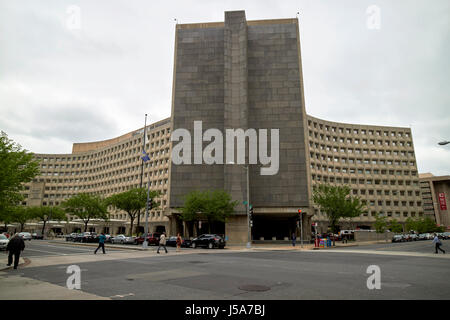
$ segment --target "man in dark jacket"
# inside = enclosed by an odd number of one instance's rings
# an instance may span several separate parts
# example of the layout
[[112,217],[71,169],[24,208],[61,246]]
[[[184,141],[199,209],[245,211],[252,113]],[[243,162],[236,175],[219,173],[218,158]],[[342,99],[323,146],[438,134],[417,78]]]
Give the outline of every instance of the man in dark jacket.
[[8,258],[8,262],[7,266],[11,266],[13,258],[13,254],[14,256],[14,269],[17,269],[18,263],[19,265],[19,260],[21,252],[22,251],[24,250],[25,246],[23,239],[17,234],[15,236],[11,238],[8,244],[6,249],[9,253]]

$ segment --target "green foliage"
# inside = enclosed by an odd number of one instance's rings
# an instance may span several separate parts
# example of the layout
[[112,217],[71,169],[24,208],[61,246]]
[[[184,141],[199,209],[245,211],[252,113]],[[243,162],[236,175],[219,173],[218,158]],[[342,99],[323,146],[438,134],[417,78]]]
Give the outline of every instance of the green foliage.
[[34,218],[33,209],[30,207],[20,206],[18,206],[13,208],[11,214],[12,212],[11,222],[18,223],[20,224],[20,231],[24,231],[23,230],[25,223]]
[[63,203],[62,202],[62,206],[66,212],[77,217],[83,221],[85,225],[85,233],[87,229],[87,225],[91,219],[103,219],[107,220],[108,216],[107,205],[105,201],[98,196],[85,193],[81,193],[72,197]]
[[383,233],[387,230],[388,224],[387,220],[385,216],[377,216],[374,225],[375,229],[377,233]]
[[[106,199],[106,204],[114,207],[120,210],[127,212],[130,218],[130,237],[132,234],[134,221],[136,217],[141,211],[142,209],[146,208],[147,194],[147,190],[144,188],[134,188],[127,191],[113,195]],[[161,194],[157,191],[150,191],[149,198],[153,199]],[[153,200],[153,209],[157,208],[161,205]]]
[[233,201],[230,195],[223,190],[216,190],[214,191],[193,191],[186,195],[184,201],[184,206],[180,208],[181,214],[181,218],[185,221],[199,221],[200,219],[204,219],[208,220],[208,227],[211,228],[212,222],[217,221],[225,222],[228,217],[233,213],[237,205],[237,201]]
[[0,137],[0,211],[7,210],[7,208],[15,205],[23,199],[20,193],[23,188],[23,184],[30,181],[39,174],[39,163],[33,159],[33,154],[29,153],[25,150],[22,150],[21,146],[9,139],[6,133],[2,131]]
[[66,214],[62,208],[58,206],[37,206],[33,207],[30,207],[26,210],[29,210],[30,216],[32,219],[36,219],[41,221],[43,222],[42,235],[45,235],[45,228],[47,223],[52,220],[58,220],[56,221],[66,220],[67,222],[67,218]]
[[388,228],[391,232],[395,233],[399,233],[403,232],[403,228],[401,224],[395,219],[392,220],[388,222]]
[[435,222],[435,221],[430,218],[431,217],[427,217],[425,218],[420,218],[416,219],[408,218],[406,221],[406,227],[407,231],[413,230],[418,233],[427,233],[440,232],[444,232],[446,228],[442,227],[438,227]]
[[334,186],[327,184],[321,184],[314,187],[312,200],[320,209],[320,210],[326,214],[329,220],[330,227],[333,233],[337,233],[338,223],[341,218],[349,218],[356,217],[365,212],[365,207],[361,200],[357,197],[353,197],[349,194],[351,189],[347,186]]

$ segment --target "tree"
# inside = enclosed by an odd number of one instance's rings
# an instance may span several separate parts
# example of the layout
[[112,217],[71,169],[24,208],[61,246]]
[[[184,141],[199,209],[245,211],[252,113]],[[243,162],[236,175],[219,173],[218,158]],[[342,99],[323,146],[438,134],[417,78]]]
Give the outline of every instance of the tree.
[[365,212],[364,208],[365,206],[359,198],[350,196],[350,188],[347,186],[334,186],[327,184],[321,184],[314,187],[312,200],[319,208],[323,212],[327,215],[332,232],[337,233],[339,220],[342,218],[349,218],[356,217]]
[[208,222],[208,232],[211,233],[211,226],[213,222],[218,221],[225,222],[228,217],[233,213],[237,205],[237,201],[233,201],[230,195],[223,190],[217,190],[213,191],[193,191],[186,195],[184,200],[184,204],[181,209],[181,218],[185,221],[193,221],[195,226],[200,219],[206,219]]
[[374,225],[375,229],[377,233],[385,233],[388,225],[387,220],[385,216],[377,216]]
[[32,180],[35,176],[39,174],[39,163],[33,159],[33,154],[29,153],[25,150],[22,150],[21,146],[9,139],[6,133],[2,131],[0,135],[0,211],[7,210],[8,207],[14,206],[22,200],[24,199],[20,193],[23,188],[23,184]]
[[30,216],[34,219],[35,219],[39,220],[43,222],[42,233],[43,236],[45,236],[45,229],[48,222],[52,220],[58,220],[56,221],[66,220],[67,222],[67,217],[64,211],[61,207],[57,206],[38,206],[36,207],[31,207],[28,209],[30,212]]
[[5,231],[9,230],[8,229],[8,223],[9,225],[12,221],[12,217],[13,217],[12,213],[13,207],[11,207],[7,206],[9,207],[0,208],[0,221],[2,221],[3,222]]
[[418,232],[419,226],[418,220],[414,220],[413,218],[409,217],[408,217],[405,222],[405,230],[409,232],[412,231]]
[[11,222],[18,223],[20,224],[20,232],[22,232],[27,221],[34,219],[33,215],[33,211],[31,207],[19,206],[15,207],[12,211],[12,215]]
[[401,224],[395,219],[392,219],[388,224],[388,228],[391,232],[395,233],[399,233],[403,232],[403,228]]
[[[127,191],[117,194],[113,195],[106,199],[106,203],[113,206],[118,209],[127,212],[130,219],[130,228],[129,235],[132,236],[133,228],[134,221],[138,214],[140,214],[141,210],[146,207],[147,195],[147,190],[144,188],[134,188]],[[152,199],[160,195],[159,191],[150,191],[149,196]],[[159,204],[153,201],[153,208],[159,207]]]
[[72,197],[63,203],[62,206],[66,213],[73,215],[82,220],[85,226],[83,231],[86,232],[88,223],[92,219],[108,219],[107,203],[97,195],[93,195],[85,193],[81,193]]

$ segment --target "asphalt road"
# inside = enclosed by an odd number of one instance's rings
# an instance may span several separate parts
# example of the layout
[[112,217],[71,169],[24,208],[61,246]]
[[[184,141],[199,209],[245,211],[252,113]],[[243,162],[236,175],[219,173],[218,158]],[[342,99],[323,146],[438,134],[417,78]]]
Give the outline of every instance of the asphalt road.
[[[287,251],[231,252],[199,249],[196,253],[184,255],[168,254],[148,257],[97,262],[80,263],[81,273],[81,290],[92,294],[115,299],[249,299],[438,299],[450,299],[450,259],[443,258],[361,254],[338,252]],[[42,267],[31,266],[17,271],[22,276],[48,282],[65,287],[67,278],[66,269],[68,265],[58,265]],[[368,290],[367,285],[368,274],[366,269],[371,265],[378,265],[381,271],[381,289]],[[390,244],[391,250],[405,244],[412,250],[417,243]],[[255,288],[262,291],[248,291]],[[382,251],[381,247],[373,249]]]
[[[62,243],[53,241],[37,240],[33,240],[29,241],[25,241],[25,249],[21,256],[27,258],[42,256],[55,256],[76,255],[81,254],[92,253],[95,249],[95,247],[90,247],[76,246],[69,244]],[[107,250],[121,250],[117,249],[108,248],[106,244]]]
[[[432,240],[425,240],[421,241],[401,242],[394,243],[390,242],[381,244],[359,245],[356,247],[343,247],[339,249],[350,250],[355,249],[360,250],[391,251],[413,252],[424,253],[431,253],[435,252],[435,246],[432,242]],[[450,254],[450,240],[441,240],[442,244],[441,248]]]

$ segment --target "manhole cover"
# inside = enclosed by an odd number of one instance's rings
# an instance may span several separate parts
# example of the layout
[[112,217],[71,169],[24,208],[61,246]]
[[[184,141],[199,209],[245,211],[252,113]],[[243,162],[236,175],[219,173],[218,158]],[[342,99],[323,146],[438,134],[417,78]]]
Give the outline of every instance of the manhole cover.
[[259,285],[243,285],[237,288],[244,291],[261,292],[270,290],[270,287]]
[[188,261],[189,263],[198,264],[203,263],[207,263],[204,261]]

